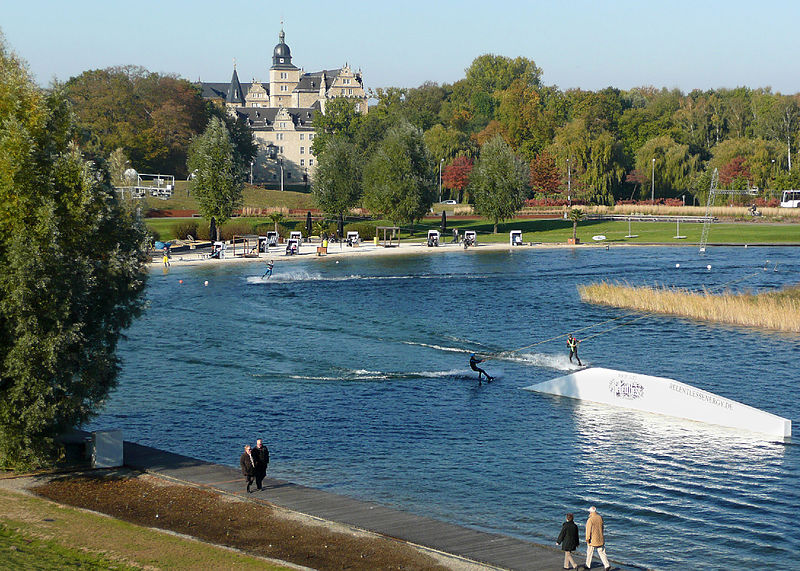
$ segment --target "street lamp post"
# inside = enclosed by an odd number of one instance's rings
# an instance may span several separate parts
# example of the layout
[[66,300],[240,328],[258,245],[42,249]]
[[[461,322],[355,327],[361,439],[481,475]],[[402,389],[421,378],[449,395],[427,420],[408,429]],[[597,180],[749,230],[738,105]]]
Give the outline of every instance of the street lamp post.
[[250,168],[250,183],[252,186],[253,182],[253,169],[254,161],[251,161]]
[[654,202],[654,176],[655,158],[652,158],[652,163],[651,194],[651,202]]
[[442,166],[444,161],[444,157],[440,160],[439,167],[439,203],[441,203],[442,197]]
[[568,205],[571,209],[571,163],[570,158],[567,159],[568,169]]
[[279,158],[280,171],[281,175],[280,182],[280,190],[284,192],[284,172],[283,161],[283,157]]

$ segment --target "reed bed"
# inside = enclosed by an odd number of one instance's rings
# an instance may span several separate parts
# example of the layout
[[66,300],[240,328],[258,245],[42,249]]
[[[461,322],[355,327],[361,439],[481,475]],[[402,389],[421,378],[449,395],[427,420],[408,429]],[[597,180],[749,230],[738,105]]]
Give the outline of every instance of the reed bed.
[[578,287],[582,301],[598,304],[630,309],[647,313],[667,314],[706,321],[800,333],[800,285],[788,287],[778,291],[754,294],[749,292],[738,293],[730,292],[715,294],[707,290],[697,292],[678,288],[639,286],[604,281]]

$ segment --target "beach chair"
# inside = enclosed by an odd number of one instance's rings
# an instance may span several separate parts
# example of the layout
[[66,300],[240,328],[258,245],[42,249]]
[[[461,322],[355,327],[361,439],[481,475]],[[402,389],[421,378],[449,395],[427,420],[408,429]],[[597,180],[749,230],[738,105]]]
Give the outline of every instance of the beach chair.
[[297,240],[298,244],[302,242],[302,232],[298,231],[291,231],[289,237],[290,240]]
[[347,231],[347,246],[358,246],[360,242],[360,237],[358,231]]
[[269,231],[266,233],[267,245],[268,247],[272,247],[277,246],[279,238],[278,232],[274,231]]
[[287,242],[286,250],[285,251],[285,255],[294,255],[299,253],[300,244],[299,240],[294,238],[290,238]]
[[522,230],[513,230],[509,232],[510,240],[510,246],[523,246],[522,237]]
[[464,235],[463,242],[465,250],[469,246],[477,246],[477,236],[476,231],[470,230],[465,230]]
[[438,247],[439,245],[440,234],[438,230],[429,230],[427,236],[427,243],[428,247]]

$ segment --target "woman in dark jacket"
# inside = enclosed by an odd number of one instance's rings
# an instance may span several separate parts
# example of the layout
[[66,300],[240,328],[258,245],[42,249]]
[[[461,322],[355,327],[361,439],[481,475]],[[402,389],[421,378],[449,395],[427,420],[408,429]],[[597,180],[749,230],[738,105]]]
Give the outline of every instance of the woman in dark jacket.
[[563,569],[577,568],[577,565],[574,561],[572,555],[579,544],[579,533],[577,525],[573,521],[574,517],[572,513],[566,513],[566,522],[562,523],[562,528],[558,537],[556,543],[560,545],[565,554]]

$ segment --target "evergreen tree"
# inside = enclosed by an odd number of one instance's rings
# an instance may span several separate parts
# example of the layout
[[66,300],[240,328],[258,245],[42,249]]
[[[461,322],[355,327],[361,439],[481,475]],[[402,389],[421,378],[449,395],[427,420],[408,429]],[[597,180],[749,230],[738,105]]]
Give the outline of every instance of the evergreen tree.
[[528,191],[529,169],[526,163],[516,156],[511,148],[499,135],[482,145],[480,156],[470,176],[469,191],[474,200],[475,212],[494,221],[494,233],[496,233],[499,222],[512,217],[522,207]]
[[135,213],[126,209],[109,184],[108,173],[95,168],[70,141],[77,138],[74,119],[64,94],[59,88],[46,95],[35,86],[23,64],[7,50],[0,35],[0,226],[4,229],[0,236],[0,467],[28,468],[47,465],[59,457],[54,437],[68,429],[82,424],[92,417],[115,384],[118,370],[116,346],[121,333],[142,309],[146,272],[144,255],[146,231]]
[[215,221],[217,238],[219,240],[220,226],[232,217],[234,209],[241,205],[245,173],[243,165],[224,122],[217,117],[212,117],[204,133],[194,139],[190,148],[188,165],[193,177],[191,181],[192,190],[197,198],[200,212],[204,217]]

